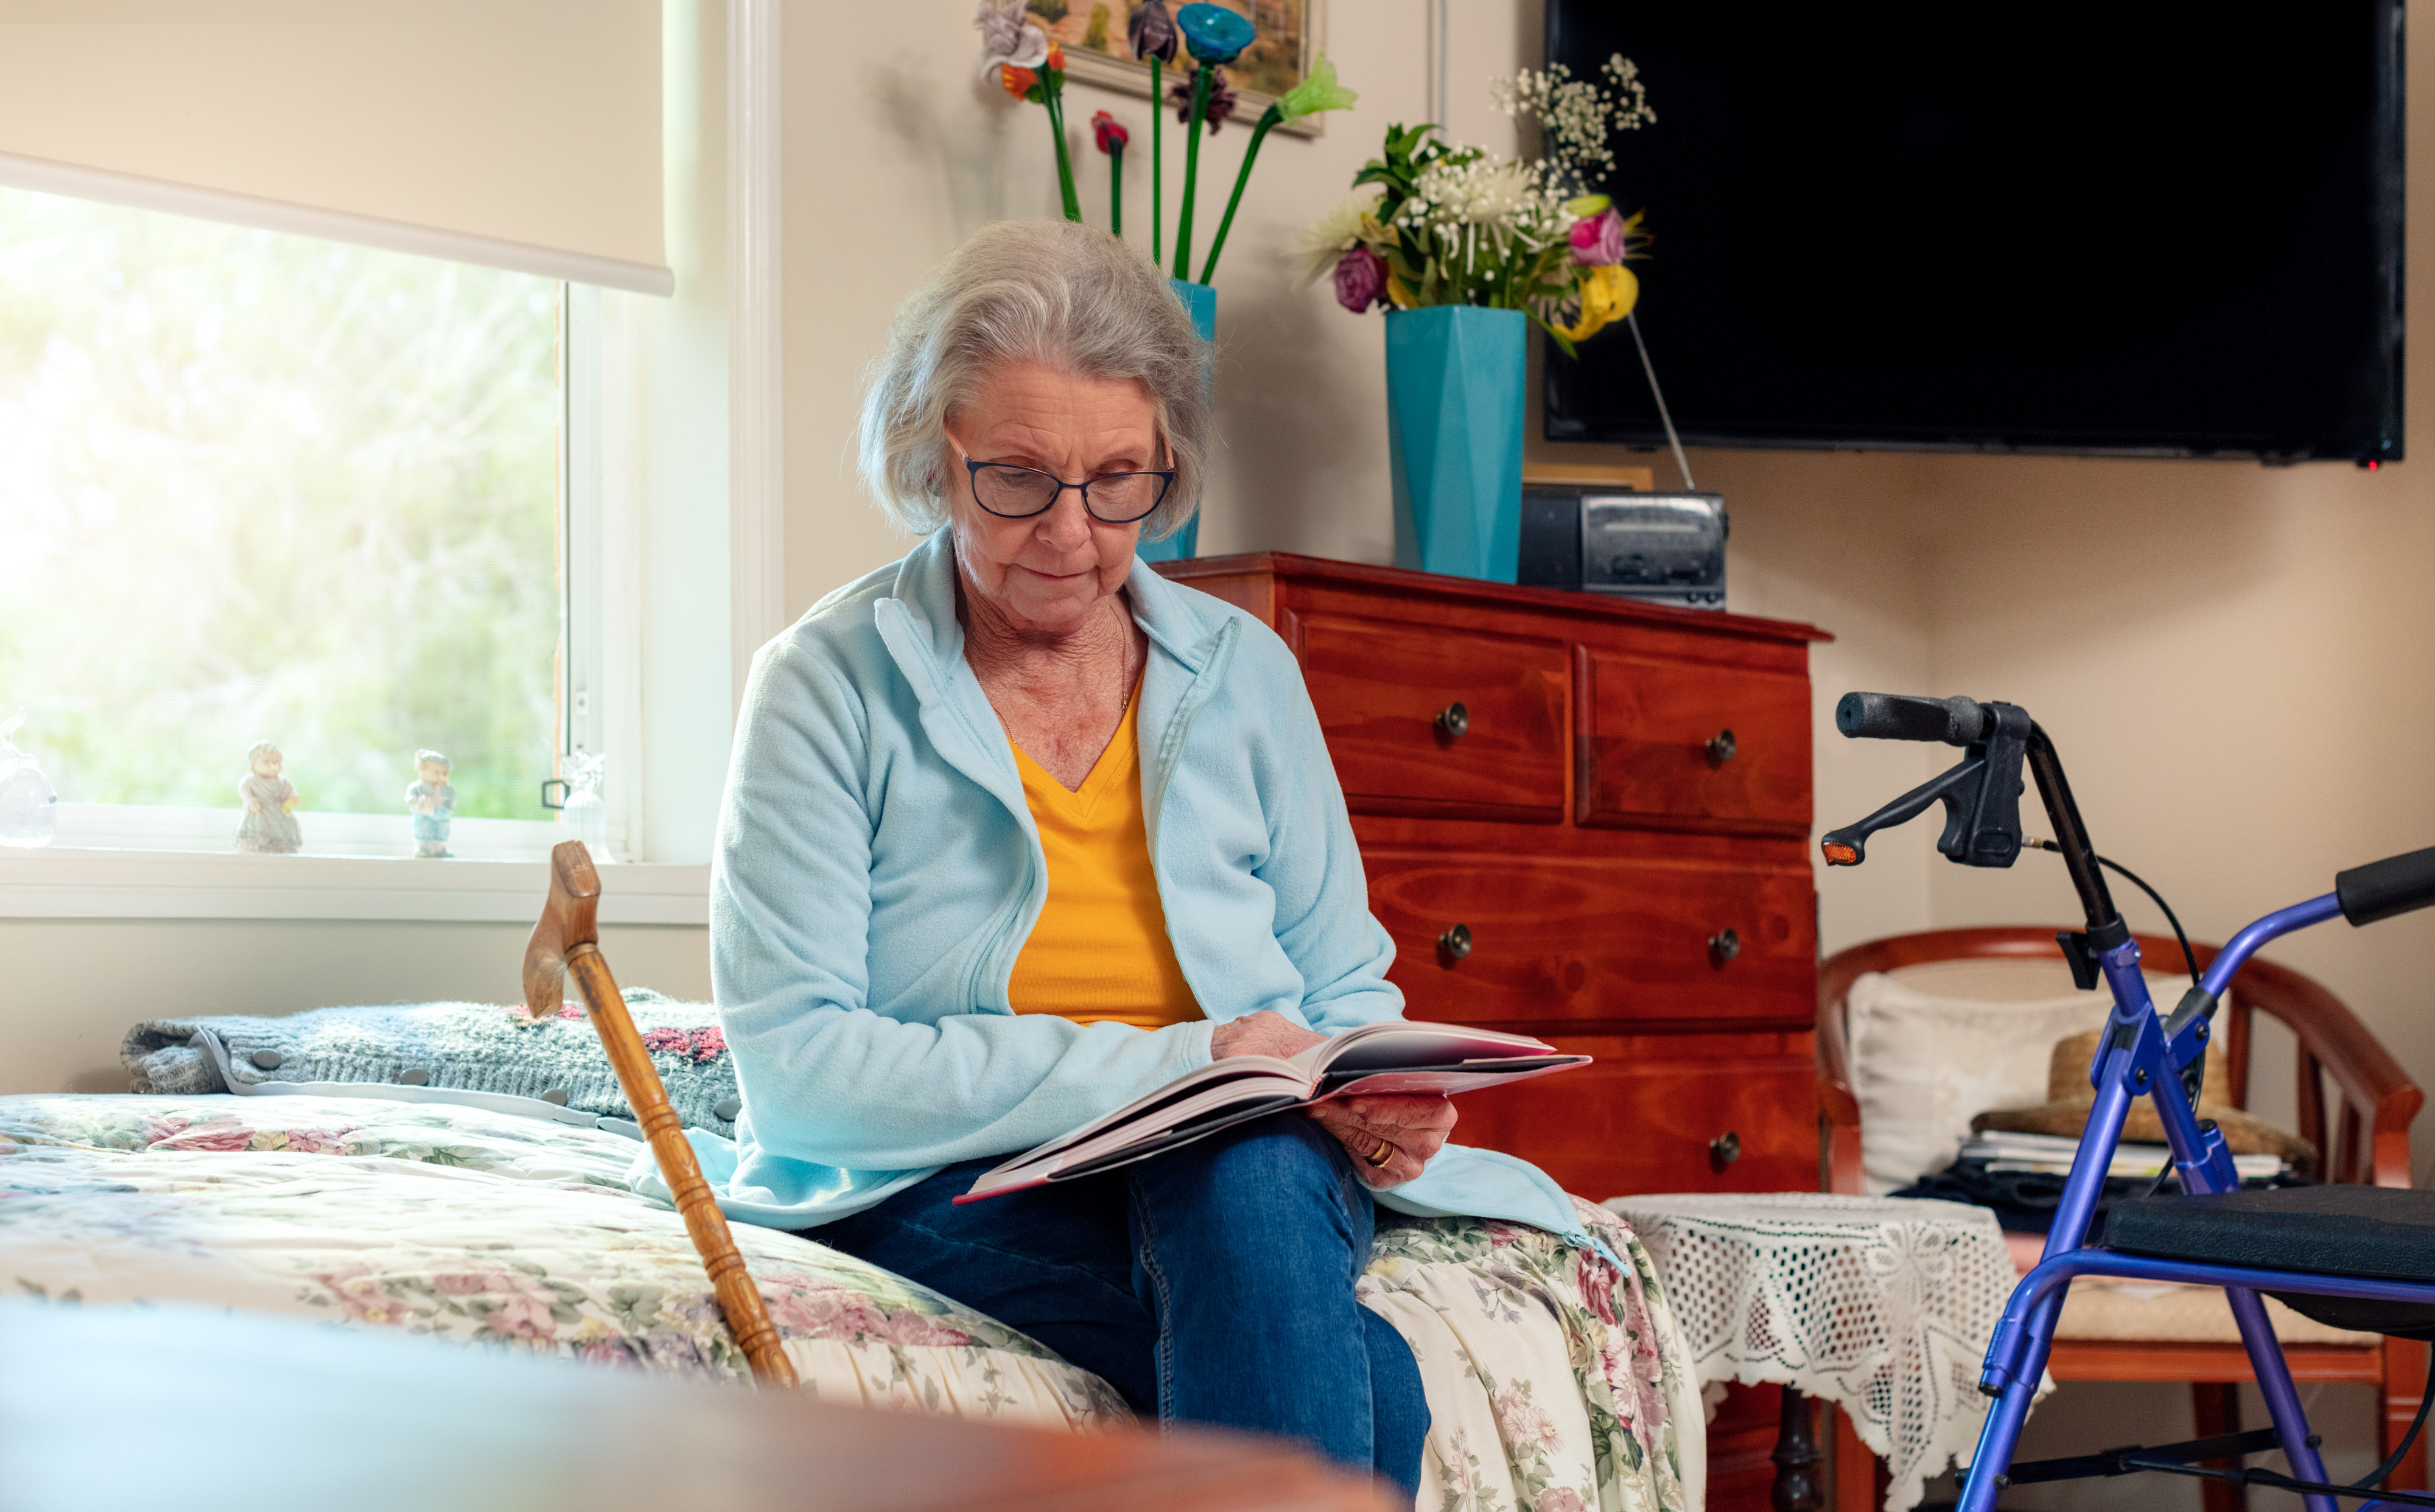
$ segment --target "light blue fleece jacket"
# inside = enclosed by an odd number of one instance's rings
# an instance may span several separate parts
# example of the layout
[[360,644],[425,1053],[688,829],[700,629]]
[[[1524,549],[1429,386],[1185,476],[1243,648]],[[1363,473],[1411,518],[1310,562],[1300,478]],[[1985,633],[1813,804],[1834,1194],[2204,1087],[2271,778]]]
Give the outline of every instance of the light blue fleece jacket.
[[[1209,1061],[1215,1025],[1266,1008],[1328,1035],[1401,1014],[1390,936],[1369,913],[1362,865],[1319,724],[1293,655],[1269,628],[1220,600],[1166,580],[1136,560],[1126,587],[1149,645],[1139,714],[1146,825],[1170,941],[1204,1020],[1153,1030],[1011,1013],[1008,984],[1047,895],[1045,860],[1004,730],[963,655],[950,538],[941,531],[899,562],[832,594],[755,656],[725,796],[710,894],[713,982],[744,1098],[734,1144],[692,1131],[726,1211],[752,1223],[802,1229],[862,1210],[958,1160],[1010,1155],[1078,1127]],[[1417,1216],[1464,1214],[1523,1222],[1591,1243],[1564,1193],[1534,1167],[1501,1153],[1446,1145],[1417,1180],[1379,1195],[1384,1206]]]

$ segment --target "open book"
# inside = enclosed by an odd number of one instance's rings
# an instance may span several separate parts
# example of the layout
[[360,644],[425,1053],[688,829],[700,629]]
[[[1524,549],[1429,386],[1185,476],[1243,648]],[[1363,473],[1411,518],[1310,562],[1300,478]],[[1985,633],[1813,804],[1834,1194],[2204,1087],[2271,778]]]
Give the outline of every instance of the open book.
[[1014,1158],[982,1175],[957,1204],[1101,1172],[1166,1151],[1253,1118],[1341,1097],[1371,1094],[1451,1094],[1588,1064],[1588,1056],[1564,1054],[1528,1037],[1455,1025],[1395,1021],[1361,1025],[1287,1058],[1248,1055],[1218,1059],[1115,1111]]

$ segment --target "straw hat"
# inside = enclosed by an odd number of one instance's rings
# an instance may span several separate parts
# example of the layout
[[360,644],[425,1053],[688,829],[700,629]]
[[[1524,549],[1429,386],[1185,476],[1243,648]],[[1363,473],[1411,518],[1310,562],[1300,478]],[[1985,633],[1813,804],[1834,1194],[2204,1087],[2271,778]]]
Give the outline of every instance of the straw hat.
[[[1973,1132],[2001,1131],[2077,1137],[2083,1133],[2096,1098],[2086,1077],[2103,1029],[2093,1029],[2058,1040],[2050,1058],[2046,1103],[2031,1108],[1981,1112],[1971,1121]],[[2212,1042],[2205,1049],[2205,1074],[2197,1117],[2215,1120],[2233,1154],[2273,1154],[2304,1172],[2315,1169],[2319,1154],[2312,1144],[2220,1100],[2229,1081],[2228,1057]],[[2153,1102],[2145,1095],[2133,1101],[2121,1136],[2128,1143],[2164,1143],[2164,1130]]]

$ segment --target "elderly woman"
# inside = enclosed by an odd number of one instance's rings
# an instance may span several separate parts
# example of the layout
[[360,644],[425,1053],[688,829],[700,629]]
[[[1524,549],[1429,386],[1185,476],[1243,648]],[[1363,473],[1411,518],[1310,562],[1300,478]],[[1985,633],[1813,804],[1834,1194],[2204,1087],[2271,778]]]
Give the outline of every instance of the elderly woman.
[[1412,1353],[1353,1293],[1373,1240],[1373,1206],[1533,1221],[1587,1243],[1560,1191],[1518,1160],[1444,1144],[1457,1115],[1444,1098],[1378,1097],[1252,1122],[1117,1171],[959,1207],[950,1204],[989,1165],[1111,1110],[1218,1057],[1292,1054],[1353,1026],[1400,1015],[1390,937],[1368,912],[1362,868],[1317,720],[1290,651],[1261,623],[1144,568],[1134,547],[1191,517],[1210,440],[1202,346],[1166,280],[1116,239],[1066,222],[1009,222],[974,235],[903,308],[871,381],[859,441],[864,477],[896,522],[929,535],[907,558],[832,594],[757,657],[724,805],[711,906],[715,981],[744,1095],[731,1208],[797,1228],[992,1314],[1105,1378],[1146,1416],[1273,1430],[1413,1488],[1428,1418]]

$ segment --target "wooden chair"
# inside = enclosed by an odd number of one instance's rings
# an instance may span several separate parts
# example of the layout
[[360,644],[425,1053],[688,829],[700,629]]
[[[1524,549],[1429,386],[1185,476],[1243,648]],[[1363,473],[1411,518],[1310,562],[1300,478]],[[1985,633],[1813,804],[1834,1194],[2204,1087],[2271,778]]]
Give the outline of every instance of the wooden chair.
[[[2229,1060],[2228,1102],[2247,1108],[2254,1014],[2262,1010],[2286,1024],[2297,1039],[2298,1131],[2323,1153],[2323,1180],[2411,1186],[2409,1131],[2424,1095],[2358,1019],[2323,986],[2288,967],[2254,957],[2231,982],[2219,1021]],[[2004,927],[1938,931],[1880,939],[1839,952],[1820,966],[1817,1051],[1822,1175],[1829,1192],[1861,1193],[1861,1116],[1851,1080],[1844,1006],[1849,988],[1861,974],[1943,961],[2019,962],[2019,970],[2049,972],[2061,992],[2069,981],[2052,928]],[[2237,1383],[2254,1379],[2242,1345],[2166,1337],[2099,1340],[2057,1338],[2048,1367],[2055,1380],[2189,1382],[2199,1435],[2238,1432]],[[2382,1337],[2375,1342],[2286,1344],[2294,1381],[2371,1383],[2379,1392],[2378,1455],[2387,1454],[2409,1427],[2427,1377],[2426,1344]],[[1861,1512],[1876,1504],[1874,1460],[1839,1418],[1835,1480],[1840,1512]],[[2136,942],[2150,971],[2179,971],[2181,948],[2170,938],[2140,935]],[[2422,1443],[2387,1483],[2397,1489],[2426,1487],[2426,1446]],[[2206,1512],[2237,1512],[2243,1492],[2211,1481],[2204,1486]],[[2202,970],[2218,948],[2192,943]],[[2327,1079],[2339,1114],[2328,1125]]]

